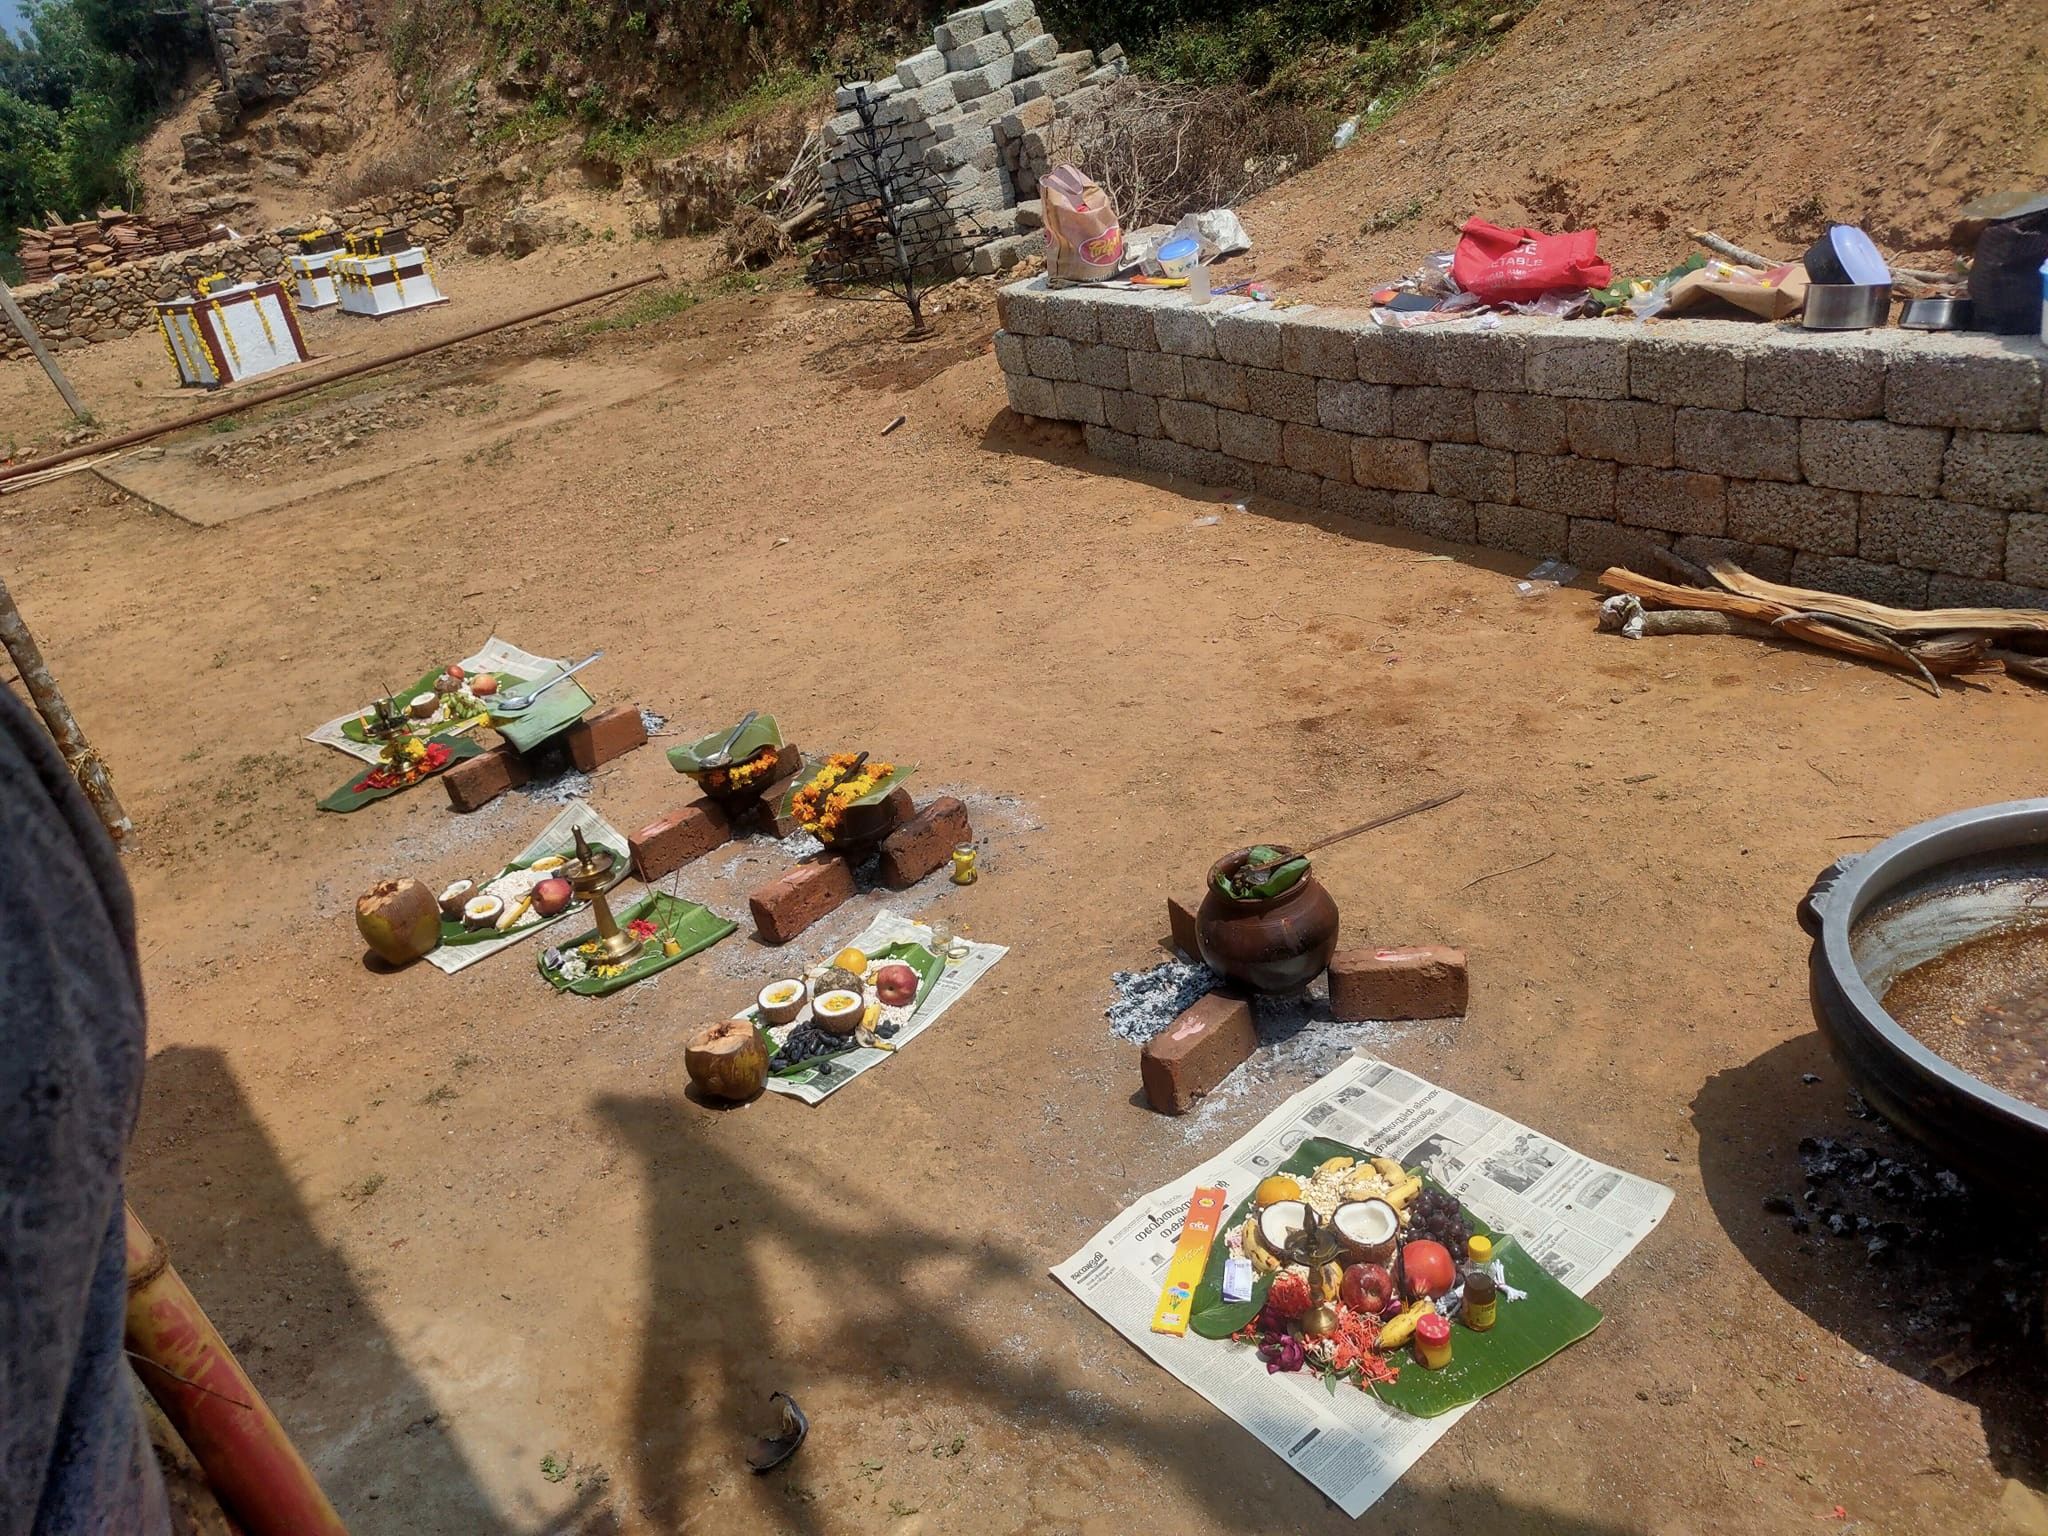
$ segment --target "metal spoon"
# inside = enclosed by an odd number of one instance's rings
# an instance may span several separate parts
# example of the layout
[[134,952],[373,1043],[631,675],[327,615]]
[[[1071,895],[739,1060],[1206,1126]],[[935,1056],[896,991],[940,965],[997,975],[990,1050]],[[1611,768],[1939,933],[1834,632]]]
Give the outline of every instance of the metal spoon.
[[700,766],[704,768],[719,768],[728,766],[734,744],[743,732],[759,717],[759,710],[754,710],[747,713],[734,728],[717,750],[700,760]]
[[521,713],[528,709],[540,696],[559,683],[602,657],[605,652],[599,651],[567,668],[529,692],[501,698],[489,705],[491,713]]

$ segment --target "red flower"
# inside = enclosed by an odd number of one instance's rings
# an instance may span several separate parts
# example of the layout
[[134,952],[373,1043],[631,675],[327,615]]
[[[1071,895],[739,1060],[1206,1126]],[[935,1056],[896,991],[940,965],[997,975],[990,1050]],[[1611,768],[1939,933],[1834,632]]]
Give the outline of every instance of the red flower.
[[1298,1319],[1310,1309],[1313,1302],[1306,1277],[1292,1271],[1283,1271],[1274,1277],[1268,1292],[1267,1305],[1282,1317],[1290,1321]]

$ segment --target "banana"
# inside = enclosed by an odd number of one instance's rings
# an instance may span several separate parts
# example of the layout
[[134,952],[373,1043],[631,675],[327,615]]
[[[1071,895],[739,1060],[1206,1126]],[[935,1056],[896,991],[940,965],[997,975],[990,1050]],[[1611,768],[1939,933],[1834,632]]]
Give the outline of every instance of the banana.
[[1340,1155],[1329,1159],[1320,1164],[1315,1171],[1318,1174],[1329,1173],[1351,1168],[1357,1163],[1355,1158]]
[[1413,1302],[1401,1314],[1381,1328],[1375,1348],[1386,1354],[1411,1342],[1417,1324],[1422,1316],[1432,1314],[1436,1311],[1432,1301],[1425,1297]]
[[1267,1250],[1258,1236],[1256,1216],[1247,1219],[1243,1237],[1243,1253],[1252,1263],[1256,1272],[1262,1274],[1279,1269],[1281,1261]]
[[1391,1185],[1397,1185],[1404,1181],[1407,1176],[1401,1164],[1396,1160],[1384,1156],[1371,1158],[1371,1166]]
[[1422,1184],[1419,1177],[1411,1176],[1389,1190],[1384,1198],[1399,1211],[1405,1214],[1407,1205],[1421,1192]]

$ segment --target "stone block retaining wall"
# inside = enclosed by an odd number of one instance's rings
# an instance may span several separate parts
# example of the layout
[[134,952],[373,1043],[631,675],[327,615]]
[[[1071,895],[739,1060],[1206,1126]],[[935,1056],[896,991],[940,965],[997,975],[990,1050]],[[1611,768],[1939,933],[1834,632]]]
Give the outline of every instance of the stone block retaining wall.
[[1082,424],[1090,452],[1112,463],[1250,492],[1374,524],[1536,556],[1561,556],[1589,572],[1622,562],[1650,572],[1644,546],[1661,544],[1696,560],[1723,553],[1760,575],[1909,607],[2048,602],[2048,351],[2026,339],[1892,330],[1830,334],[1742,321],[1560,322],[1497,316],[1397,330],[1375,326],[1364,311],[1189,306],[1181,293],[1047,288],[1041,277],[1002,289],[996,351],[1014,411]]

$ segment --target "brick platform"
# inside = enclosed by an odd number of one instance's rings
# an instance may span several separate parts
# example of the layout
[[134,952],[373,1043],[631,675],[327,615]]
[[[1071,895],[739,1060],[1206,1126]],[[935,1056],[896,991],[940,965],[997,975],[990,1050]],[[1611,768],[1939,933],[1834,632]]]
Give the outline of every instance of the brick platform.
[[1046,288],[1039,278],[1002,289],[996,352],[1015,412],[1081,423],[1090,452],[1120,466],[1263,495],[1362,522],[1539,557],[1562,556],[1590,573],[1617,562],[1644,568],[1649,544],[1695,559],[1726,554],[1759,575],[1905,606],[2048,605],[2048,351],[2024,338],[1882,330],[1830,334],[1742,321],[1541,321],[1512,316],[1395,330],[1374,326],[1364,311],[1192,308],[1181,293]]

